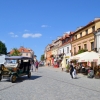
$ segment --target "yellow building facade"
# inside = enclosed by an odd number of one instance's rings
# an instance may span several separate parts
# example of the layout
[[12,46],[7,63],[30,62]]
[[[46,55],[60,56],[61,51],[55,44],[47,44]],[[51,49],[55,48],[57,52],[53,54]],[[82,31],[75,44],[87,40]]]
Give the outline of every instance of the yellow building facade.
[[95,19],[95,20],[87,24],[86,26],[82,27],[81,27],[74,32],[74,39],[71,43],[72,49],[72,55],[76,55],[77,54],[79,50],[84,49],[89,50],[87,51],[92,51],[94,48],[94,33],[99,27],[100,29],[100,19]]

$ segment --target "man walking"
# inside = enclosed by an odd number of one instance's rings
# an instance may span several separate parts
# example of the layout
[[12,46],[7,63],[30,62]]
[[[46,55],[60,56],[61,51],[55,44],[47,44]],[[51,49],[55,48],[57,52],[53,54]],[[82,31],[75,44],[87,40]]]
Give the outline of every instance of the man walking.
[[74,70],[72,63],[70,63],[70,73],[72,80],[73,78],[73,74],[72,74]]

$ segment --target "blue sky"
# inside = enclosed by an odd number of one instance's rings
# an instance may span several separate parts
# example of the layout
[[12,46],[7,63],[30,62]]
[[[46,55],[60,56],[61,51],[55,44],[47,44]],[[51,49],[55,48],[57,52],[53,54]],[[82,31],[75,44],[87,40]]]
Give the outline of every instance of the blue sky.
[[100,17],[100,0],[0,0],[0,40],[4,42],[6,45],[8,53],[12,48],[18,48],[21,46],[22,46],[33,49],[33,50],[37,56],[37,59],[40,60],[40,57],[43,53],[44,55],[44,50],[47,44],[51,43],[51,42],[57,38],[57,36],[62,36],[63,34],[64,33],[70,31],[75,31],[77,27],[86,25],[87,23],[91,21],[96,17]]

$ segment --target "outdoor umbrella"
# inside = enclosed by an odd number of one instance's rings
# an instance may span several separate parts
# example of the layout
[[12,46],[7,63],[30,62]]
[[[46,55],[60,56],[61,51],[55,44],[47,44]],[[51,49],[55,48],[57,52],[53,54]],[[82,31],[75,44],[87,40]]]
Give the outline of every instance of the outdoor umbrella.
[[88,51],[80,54],[78,54],[69,58],[72,60],[77,60],[88,54],[89,52]]
[[65,68],[66,66],[66,59],[64,54],[63,59],[61,63],[62,64],[62,68]]
[[100,59],[100,54],[97,53],[92,51],[93,52],[90,52],[79,59],[78,62],[98,62]]

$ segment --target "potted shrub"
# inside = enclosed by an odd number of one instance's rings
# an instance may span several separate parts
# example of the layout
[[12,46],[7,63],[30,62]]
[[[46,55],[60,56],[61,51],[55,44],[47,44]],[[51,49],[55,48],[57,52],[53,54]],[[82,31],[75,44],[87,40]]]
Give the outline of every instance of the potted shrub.
[[100,72],[98,70],[95,75],[95,78],[98,79],[100,78]]
[[66,72],[69,72],[69,65],[67,65],[66,68]]

